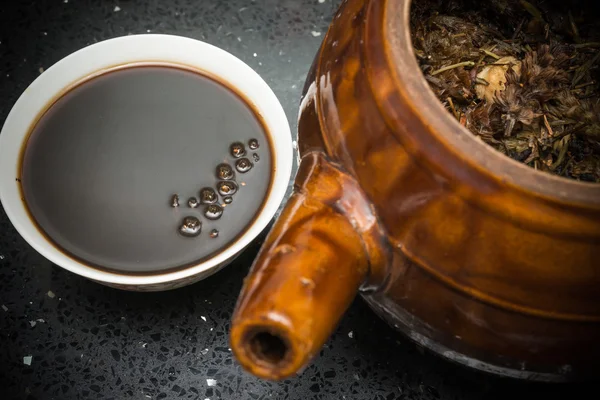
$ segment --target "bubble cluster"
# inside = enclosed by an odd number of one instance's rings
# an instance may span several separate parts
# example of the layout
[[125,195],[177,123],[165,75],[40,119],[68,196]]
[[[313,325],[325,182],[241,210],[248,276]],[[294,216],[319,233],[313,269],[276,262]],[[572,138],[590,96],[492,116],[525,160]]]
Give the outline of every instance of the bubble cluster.
[[206,207],[204,211],[204,215],[207,219],[211,220],[215,220],[219,219],[222,215],[223,213],[223,209],[221,206],[214,204],[206,206]]
[[203,204],[213,204],[217,202],[218,198],[216,193],[215,190],[209,187],[205,187],[200,190],[200,203]]
[[243,157],[246,153],[246,151],[243,143],[239,142],[236,142],[230,145],[230,152],[233,157],[235,158],[239,158]]
[[236,165],[236,170],[241,173],[245,173],[249,171],[253,166],[253,164],[246,158],[242,158],[237,161],[236,162],[235,167]]
[[217,183],[217,189],[220,195],[223,196],[231,196],[237,192],[238,188],[237,184],[235,182],[231,181],[221,181]]
[[202,225],[201,221],[197,218],[192,216],[189,216],[184,218],[179,228],[179,233],[184,236],[189,237],[195,237],[200,235],[201,231]]
[[257,139],[254,138],[249,140],[248,145],[249,149],[254,150],[258,149],[259,147],[259,143]]
[[233,169],[229,164],[225,163],[222,163],[217,166],[216,173],[218,179],[221,180],[230,180],[234,179],[235,174]]
[[[207,220],[217,220],[221,218],[224,212],[225,206],[233,202],[233,196],[239,189],[236,179],[236,171],[240,173],[246,173],[252,169],[254,165],[249,159],[245,157],[246,153],[245,145],[241,142],[234,142],[229,147],[229,153],[235,159],[234,168],[229,162],[223,162],[217,165],[215,170],[217,181],[215,186],[216,190],[211,187],[203,187],[199,192],[199,197],[190,197],[187,202],[188,208],[195,209],[201,205],[205,206],[202,213]],[[179,226],[178,230],[181,235],[187,237],[195,237],[200,235],[202,228],[202,223],[196,216],[188,216],[184,218]],[[256,150],[260,147],[257,139],[252,138],[247,143],[249,150]],[[173,194],[170,203],[171,207],[180,207],[180,200],[178,194]],[[215,228],[210,231],[209,237],[213,239],[219,237],[219,230]],[[256,164],[260,159],[260,155],[253,151],[252,159]],[[240,186],[245,186],[246,182],[240,182]],[[218,205],[220,195],[222,199],[222,203]]]

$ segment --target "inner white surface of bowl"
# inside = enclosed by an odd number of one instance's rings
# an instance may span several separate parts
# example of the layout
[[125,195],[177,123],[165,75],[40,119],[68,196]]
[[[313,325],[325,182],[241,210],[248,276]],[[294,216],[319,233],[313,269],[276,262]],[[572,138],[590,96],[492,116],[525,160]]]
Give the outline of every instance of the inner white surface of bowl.
[[[6,120],[0,136],[0,199],[9,218],[22,237],[37,251],[52,262],[70,271],[97,281],[126,285],[151,285],[183,279],[217,268],[231,259],[248,245],[266,226],[273,217],[284,198],[292,171],[293,150],[289,125],[283,109],[276,96],[260,76],[246,64],[229,53],[209,44],[192,39],[177,36],[152,34],[121,37],[97,43],[71,54],[48,69],[25,90],[13,107]],[[101,270],[88,266],[64,254],[45,238],[31,219],[21,196],[20,185],[17,180],[20,176],[20,156],[26,138],[37,119],[60,94],[73,85],[105,70],[132,63],[168,64],[194,68],[227,82],[248,100],[264,121],[271,139],[274,163],[272,187],[262,210],[250,228],[233,244],[215,256],[197,265],[177,271],[141,276],[119,274]]]

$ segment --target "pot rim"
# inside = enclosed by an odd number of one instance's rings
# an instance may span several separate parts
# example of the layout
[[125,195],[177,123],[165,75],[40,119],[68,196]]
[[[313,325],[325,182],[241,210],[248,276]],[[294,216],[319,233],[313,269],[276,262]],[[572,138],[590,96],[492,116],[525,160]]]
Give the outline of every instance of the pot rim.
[[433,93],[419,68],[413,47],[410,32],[410,7],[413,0],[387,0],[384,9],[383,25],[384,51],[387,66],[398,89],[404,91],[413,103],[411,109],[415,116],[423,125],[427,125],[432,135],[444,144],[456,157],[460,157],[470,168],[479,170],[486,177],[503,182],[526,192],[552,200],[590,206],[597,208],[600,204],[600,184],[573,180],[536,170],[504,155],[478,139],[450,115]]

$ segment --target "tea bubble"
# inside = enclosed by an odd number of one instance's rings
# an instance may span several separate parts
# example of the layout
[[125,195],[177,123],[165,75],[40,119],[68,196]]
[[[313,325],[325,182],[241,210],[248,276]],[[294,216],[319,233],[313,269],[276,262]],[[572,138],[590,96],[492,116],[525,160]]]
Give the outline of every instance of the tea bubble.
[[252,150],[255,150],[259,148],[259,145],[258,140],[253,138],[254,139],[250,139],[248,143],[248,147]]
[[252,157],[253,157],[254,162],[258,162],[260,159],[259,155],[257,153],[253,153]]
[[198,200],[194,197],[190,197],[188,201],[188,206],[191,208],[197,208],[199,204]]
[[231,181],[221,181],[217,183],[217,189],[220,195],[223,196],[230,196],[236,193],[238,189],[237,185],[235,182]]
[[184,236],[189,237],[194,237],[198,236],[201,232],[202,224],[198,218],[191,216],[184,218],[179,228],[179,233]]
[[215,190],[209,187],[205,187],[200,190],[200,203],[203,204],[213,204],[217,202],[218,198],[216,193]]
[[231,196],[227,196],[223,198],[224,203],[227,204],[231,204],[233,200],[233,198]]
[[236,167],[237,171],[241,173],[245,173],[249,171],[252,168],[253,164],[246,158],[242,158],[236,162]]
[[219,234],[219,231],[217,229],[213,229],[210,233],[210,238],[217,238]]
[[211,204],[206,207],[204,211],[204,215],[207,219],[214,220],[218,219],[222,216],[223,212],[223,208],[220,206],[215,204]]
[[171,207],[179,207],[179,196],[177,194],[173,194],[175,195],[172,195],[170,203]]
[[243,157],[246,153],[246,151],[243,143],[239,142],[236,142],[230,145],[230,152],[233,157],[238,158]]
[[226,163],[222,163],[217,166],[216,171],[217,178],[221,180],[230,180],[234,178],[234,173],[233,169],[230,165]]

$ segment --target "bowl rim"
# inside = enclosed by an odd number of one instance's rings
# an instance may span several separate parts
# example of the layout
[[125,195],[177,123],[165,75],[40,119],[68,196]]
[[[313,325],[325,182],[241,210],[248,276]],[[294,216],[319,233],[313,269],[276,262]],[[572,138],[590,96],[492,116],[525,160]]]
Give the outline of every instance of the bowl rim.
[[[83,48],[65,57],[46,70],[26,88],[10,111],[0,134],[0,201],[9,219],[19,234],[40,254],[55,264],[77,274],[96,281],[119,285],[153,285],[182,280],[196,276],[202,276],[219,269],[234,258],[264,230],[277,212],[287,192],[292,173],[293,161],[293,150],[291,130],[283,107],[270,87],[252,68],[230,53],[213,45],[197,40],[181,36],[158,34],[143,34],[118,37],[99,42]],[[29,214],[27,206],[21,197],[20,180],[20,166],[21,150],[31,130],[39,118],[56,99],[73,87],[93,77],[114,69],[140,64],[177,66],[195,70],[223,81],[233,88],[252,106],[266,126],[271,142],[274,164],[271,188],[259,213],[237,240],[212,257],[185,268],[140,274],[123,273],[97,268],[66,254],[43,234]]]

